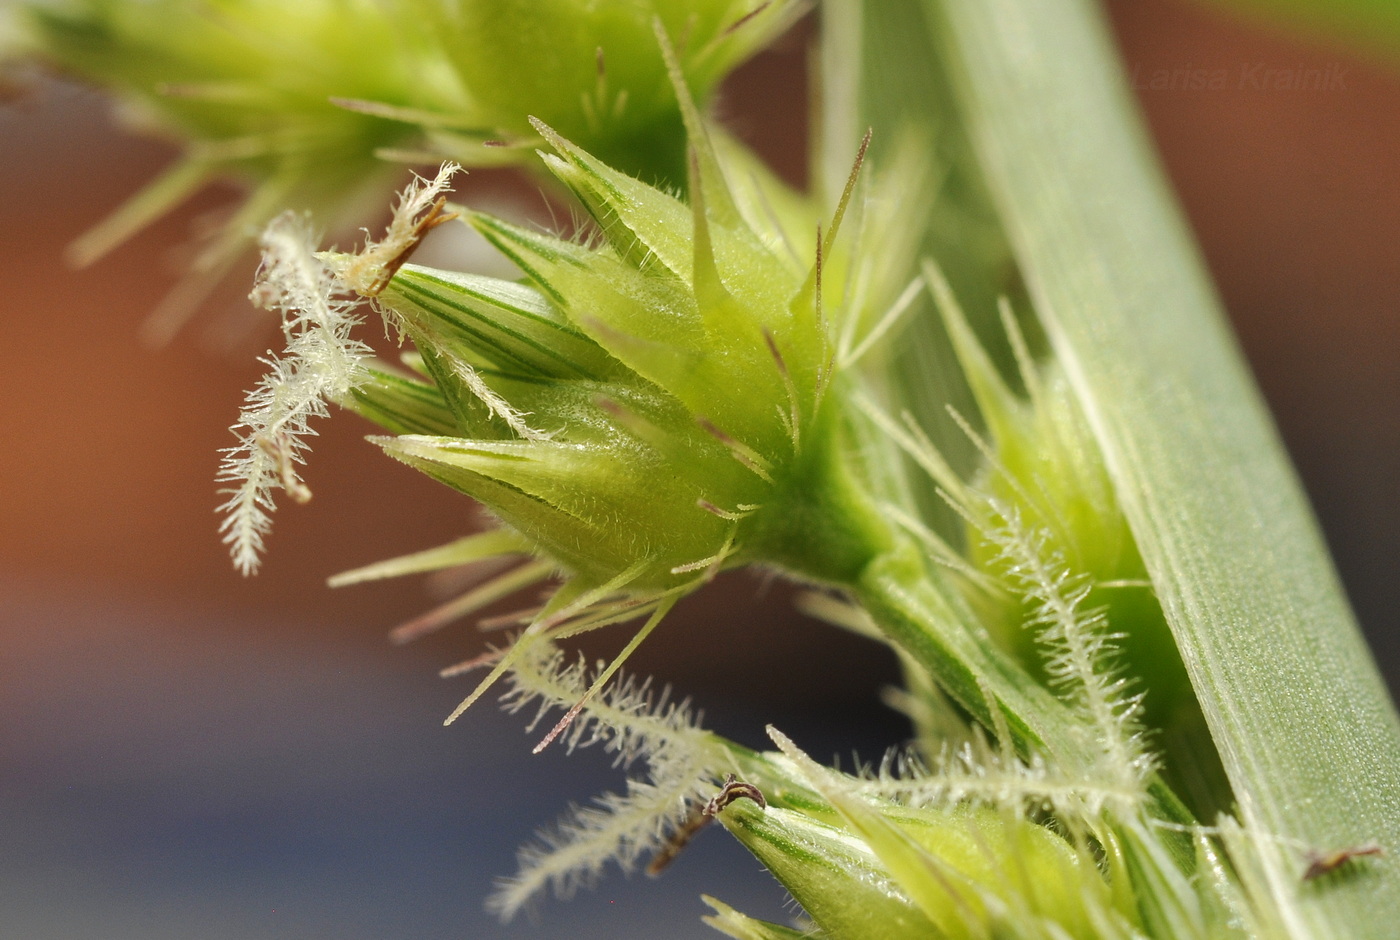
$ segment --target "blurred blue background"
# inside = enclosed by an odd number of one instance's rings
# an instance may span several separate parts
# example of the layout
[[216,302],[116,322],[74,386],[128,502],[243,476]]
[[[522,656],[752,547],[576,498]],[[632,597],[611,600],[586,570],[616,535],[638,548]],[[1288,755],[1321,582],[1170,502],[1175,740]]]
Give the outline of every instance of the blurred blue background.
[[745,909],[782,919],[781,894],[754,860],[719,829],[703,832],[660,879],[613,877],[565,905],[549,900],[530,918],[503,927],[481,909],[493,876],[513,872],[515,847],[566,807],[621,782],[602,753],[553,751],[531,758],[522,720],[484,708],[448,729],[440,723],[461,688],[434,682],[422,656],[392,656],[364,635],[333,644],[301,634],[298,623],[245,625],[223,615],[125,604],[97,594],[43,592],[5,584],[5,677],[0,697],[0,936],[38,940],[82,938],[378,938],[708,936],[699,895],[706,891]]

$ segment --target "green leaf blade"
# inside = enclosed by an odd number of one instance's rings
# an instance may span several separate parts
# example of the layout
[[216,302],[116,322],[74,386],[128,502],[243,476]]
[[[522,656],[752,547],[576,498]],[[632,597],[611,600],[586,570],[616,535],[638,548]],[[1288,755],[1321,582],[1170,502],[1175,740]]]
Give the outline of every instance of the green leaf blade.
[[[1195,250],[1152,157],[1096,10],[1081,0],[949,0],[940,4],[965,112],[1010,238],[1049,337],[1093,428],[1230,777],[1243,821],[1292,844],[1327,851],[1365,843],[1400,846],[1400,723],[1352,619],[1297,480],[1230,335]],[[1303,887],[1300,871],[1275,865],[1268,885],[1276,903],[1290,907],[1312,936],[1382,937],[1393,929],[1392,912],[1400,909],[1400,868],[1389,859],[1359,876]]]

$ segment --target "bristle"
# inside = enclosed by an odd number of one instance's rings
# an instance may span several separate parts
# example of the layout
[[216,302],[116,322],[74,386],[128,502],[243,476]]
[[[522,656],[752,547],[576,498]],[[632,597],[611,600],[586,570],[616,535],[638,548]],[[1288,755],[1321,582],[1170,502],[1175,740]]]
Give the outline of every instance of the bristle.
[[914,308],[914,301],[926,285],[921,278],[915,278],[854,347],[838,355],[840,369],[852,367],[868,352],[877,345],[908,312]]
[[477,623],[478,630],[485,632],[490,632],[515,626],[525,626],[543,610],[542,604],[529,607],[515,610],[505,614],[480,619]]
[[939,450],[929,439],[912,415],[905,413],[903,423],[897,422],[869,397],[863,395],[856,398],[857,406],[904,453],[937,485],[950,493],[955,504],[961,506],[972,502],[967,485],[952,468]]
[[693,148],[688,155],[689,179],[692,222],[692,267],[691,272],[692,288],[703,315],[707,312],[724,308],[732,300],[721,279],[716,262],[707,211],[707,184],[700,171],[697,153]]
[[564,716],[535,747],[531,753],[537,754],[541,752],[561,734],[565,731],[591,699],[604,687],[609,680],[656,627],[675,604],[675,599],[671,598],[661,604],[627,645],[599,675],[579,699],[569,709]]
[[[459,567],[491,559],[506,558],[524,553],[527,547],[519,535],[504,529],[494,529],[461,538],[447,544],[343,572],[328,579],[328,587],[342,587],[368,581]],[[459,589],[464,590],[474,585],[464,583]]]
[[698,507],[724,520],[734,522],[740,521],[761,507],[742,505],[735,510],[726,510],[705,499],[701,498],[696,501]]
[[782,380],[788,407],[786,413],[779,407],[779,413],[795,449],[801,447],[801,404],[799,400],[796,385],[775,338],[770,330],[765,327],[762,332],[767,347]]
[[751,448],[736,440],[703,416],[696,416],[696,422],[701,428],[729,449],[730,453],[737,461],[766,482],[771,484],[773,480],[769,472],[772,466],[770,462]]
[[752,10],[742,16],[724,29],[722,35],[728,36],[736,32],[759,16],[771,6],[771,0],[766,0]]
[[735,545],[731,534],[717,552],[710,556],[691,562],[675,566],[671,570],[671,574],[680,574],[703,571],[703,581],[711,580],[718,571],[725,560],[736,553],[739,549]]
[[737,223],[739,216],[725,180],[703,119],[686,82],[676,51],[661,19],[657,17],[653,22],[654,28],[672,87],[676,95],[696,165],[696,172],[706,189],[706,196],[710,213],[718,224],[728,227]]
[[394,629],[390,634],[391,641],[398,645],[405,644],[442,628],[526,587],[541,582],[553,572],[553,566],[546,562],[530,561],[492,579]]
[[516,662],[528,653],[533,646],[543,641],[551,629],[570,620],[574,615],[622,589],[639,575],[645,563],[639,562],[602,585],[586,590],[574,581],[566,582],[555,594],[490,672],[444,721],[444,725],[450,725],[478,700],[500,679],[515,667]]
[[455,355],[448,349],[441,349],[439,353],[444,362],[449,366],[453,375],[487,408],[488,412],[501,420],[520,438],[526,440],[546,440],[550,437],[548,433],[531,428],[526,420],[530,415],[513,407],[510,403],[487,384],[476,368],[464,359]]
[[475,130],[475,123],[460,114],[407,107],[379,101],[332,96],[326,100],[332,105],[349,111],[427,128],[448,128],[460,130]]
[[970,325],[964,312],[941,269],[930,259],[924,259],[923,273],[957,357],[985,424],[993,435],[999,437],[1008,430],[1009,417],[1015,410],[1018,402]]
[[120,207],[82,235],[69,246],[66,253],[67,260],[75,267],[85,267],[95,262],[205,185],[214,175],[211,165],[204,161],[184,157],[124,202]]
[[493,666],[499,662],[506,650],[492,649],[478,655],[445,668],[439,671],[439,678],[452,678],[482,668]]
[[819,257],[823,253],[829,254],[840,229],[841,224],[860,175],[868,148],[873,136],[873,129],[868,128],[863,136],[847,180],[835,211],[824,243],[818,237]]

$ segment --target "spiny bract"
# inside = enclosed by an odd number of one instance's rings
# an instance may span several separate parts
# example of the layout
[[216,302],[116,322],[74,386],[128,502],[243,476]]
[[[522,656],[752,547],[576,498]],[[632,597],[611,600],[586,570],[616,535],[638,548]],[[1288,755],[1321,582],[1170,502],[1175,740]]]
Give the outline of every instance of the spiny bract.
[[[689,204],[607,166],[537,121],[536,127],[558,152],[544,160],[587,207],[601,234],[585,243],[543,234],[462,209],[468,221],[527,274],[524,284],[403,265],[376,295],[377,304],[414,342],[426,381],[382,376],[359,387],[359,410],[401,434],[377,439],[387,452],[483,503],[569,579],[546,608],[531,620],[520,642],[649,614],[644,636],[679,597],[727,566],[760,561],[810,579],[837,582],[852,579],[880,548],[884,533],[853,507],[868,498],[849,444],[847,399],[826,394],[839,381],[837,345],[823,308],[823,253],[831,255],[840,218],[802,257],[773,226],[754,226],[761,207],[737,202],[696,120]],[[333,256],[329,263],[345,272],[356,263],[352,256]],[[508,668],[515,652],[505,655],[482,689]]]

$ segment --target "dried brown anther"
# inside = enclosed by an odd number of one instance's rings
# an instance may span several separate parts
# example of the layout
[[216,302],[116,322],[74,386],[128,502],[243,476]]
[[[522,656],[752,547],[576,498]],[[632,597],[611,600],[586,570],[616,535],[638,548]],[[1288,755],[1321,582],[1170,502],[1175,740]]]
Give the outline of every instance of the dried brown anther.
[[659,875],[678,855],[694,836],[728,805],[738,799],[750,799],[766,810],[766,800],[761,792],[755,785],[737,781],[735,774],[728,774],[720,791],[702,806],[694,807],[681,822],[666,843],[662,845],[648,865],[646,871],[649,876]]

